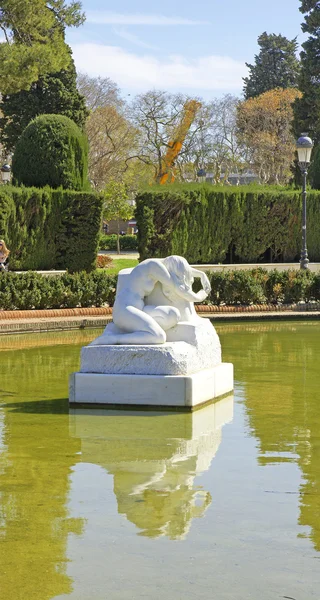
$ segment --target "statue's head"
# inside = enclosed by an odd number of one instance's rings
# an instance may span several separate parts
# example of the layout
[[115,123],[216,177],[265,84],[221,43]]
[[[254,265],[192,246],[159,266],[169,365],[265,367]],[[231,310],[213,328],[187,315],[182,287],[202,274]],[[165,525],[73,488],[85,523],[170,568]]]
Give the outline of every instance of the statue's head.
[[186,259],[182,257],[176,255],[172,255],[164,259],[163,263],[166,267],[170,274],[175,276],[179,283],[191,289],[194,280],[192,274],[192,270]]

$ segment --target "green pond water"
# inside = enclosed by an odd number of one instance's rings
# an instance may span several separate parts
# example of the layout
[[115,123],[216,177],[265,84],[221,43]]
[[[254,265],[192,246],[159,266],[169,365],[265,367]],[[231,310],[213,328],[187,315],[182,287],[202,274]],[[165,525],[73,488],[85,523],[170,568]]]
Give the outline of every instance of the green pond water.
[[0,337],[0,600],[136,600],[268,600],[285,598],[308,600],[320,597],[320,323],[316,322],[225,324],[216,327],[222,343],[224,360],[233,362],[235,367],[235,394],[191,414],[169,413],[69,410],[67,398],[68,374],[78,368],[80,348],[98,335],[98,331],[91,331]]

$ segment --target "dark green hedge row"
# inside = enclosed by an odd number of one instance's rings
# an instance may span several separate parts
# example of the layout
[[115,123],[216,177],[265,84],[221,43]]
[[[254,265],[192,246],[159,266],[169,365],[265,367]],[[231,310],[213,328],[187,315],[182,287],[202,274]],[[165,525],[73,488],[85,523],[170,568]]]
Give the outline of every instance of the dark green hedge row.
[[[298,259],[301,245],[301,196],[299,191],[285,191],[281,189],[257,187],[226,188],[200,185],[192,185],[155,187],[138,195],[137,200],[136,214],[138,229],[138,243],[141,259],[152,257],[163,257],[172,254],[182,255],[191,263],[223,263],[290,262]],[[312,261],[320,261],[320,192],[312,191],[308,193],[307,203],[308,207],[308,244],[309,256]]]
[[[34,272],[30,272],[21,274],[8,272],[0,274],[0,310],[15,310],[63,308],[100,306],[106,304],[113,305],[115,295],[117,276],[108,275],[106,271],[99,270],[91,273],[84,272],[52,277],[44,277]],[[270,272],[263,269],[216,272],[208,273],[212,287],[212,291],[205,304],[247,305],[252,304],[275,303],[294,303],[302,301],[320,300],[320,273],[316,274],[309,271],[292,271],[280,272],[275,270]]]
[[4,239],[11,252],[10,257],[10,270],[22,270],[67,269],[71,271],[90,270],[95,268],[102,214],[102,196],[92,192],[78,192],[60,189],[54,190],[47,187],[41,189],[35,188],[20,188],[2,185],[0,189],[0,237]]
[[91,273],[83,272],[58,276],[45,277],[34,272],[20,273],[5,272],[0,274],[0,309],[8,310],[50,309],[100,306],[107,304],[113,304],[117,277],[108,275],[103,271],[95,271]]
[[[99,250],[117,250],[117,235],[112,234],[110,235],[101,235],[99,242]],[[127,250],[138,251],[138,243],[136,235],[124,235],[120,237],[120,246],[121,250]]]

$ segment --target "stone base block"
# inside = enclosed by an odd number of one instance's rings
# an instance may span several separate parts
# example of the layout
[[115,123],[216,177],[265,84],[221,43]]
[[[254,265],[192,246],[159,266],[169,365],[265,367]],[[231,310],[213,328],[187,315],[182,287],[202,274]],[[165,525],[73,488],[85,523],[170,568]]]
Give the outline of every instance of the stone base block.
[[[147,345],[132,344],[128,345],[106,345],[102,344],[96,345],[96,341],[89,345],[82,348],[80,373],[89,373],[131,375],[167,375],[174,376],[191,374],[220,365],[222,361],[220,340],[214,328],[209,320],[199,318],[196,324],[182,322],[167,331],[167,342],[163,344]],[[107,326],[106,331],[100,340],[108,340],[108,330],[113,333],[116,328],[113,323]]]
[[122,407],[143,406],[162,408],[174,407],[191,409],[204,403],[222,396],[233,390],[233,365],[229,363],[221,363],[220,365],[188,375],[169,376],[165,375],[131,375],[88,373],[74,373],[70,376],[69,401],[71,405],[109,405]]

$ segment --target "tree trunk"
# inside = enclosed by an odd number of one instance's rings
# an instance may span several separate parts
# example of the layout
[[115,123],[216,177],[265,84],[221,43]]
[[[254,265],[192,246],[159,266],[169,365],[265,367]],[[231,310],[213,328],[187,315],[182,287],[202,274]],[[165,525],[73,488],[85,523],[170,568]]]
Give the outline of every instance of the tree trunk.
[[117,254],[120,255],[120,228],[119,219],[117,222]]

